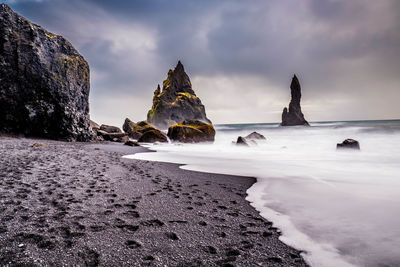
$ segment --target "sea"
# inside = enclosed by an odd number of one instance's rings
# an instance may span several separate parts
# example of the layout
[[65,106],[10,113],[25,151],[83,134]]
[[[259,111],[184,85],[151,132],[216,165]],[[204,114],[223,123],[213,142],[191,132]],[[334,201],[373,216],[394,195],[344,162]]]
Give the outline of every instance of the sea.
[[[300,126],[290,127],[282,127],[277,123],[233,124],[216,125],[216,137],[214,144],[150,144],[144,145],[157,153],[141,153],[125,157],[142,160],[168,162],[182,164],[181,168],[194,171],[255,177],[258,181],[247,190],[247,199],[260,214],[281,230],[281,241],[301,251],[304,258],[311,266],[400,266],[400,120],[376,120],[372,121],[339,121],[310,123],[311,127]],[[238,146],[233,143],[240,136],[245,136],[255,131],[265,136],[267,139],[249,147]],[[361,149],[357,151],[349,150],[336,150],[336,144],[351,138],[359,141]]]

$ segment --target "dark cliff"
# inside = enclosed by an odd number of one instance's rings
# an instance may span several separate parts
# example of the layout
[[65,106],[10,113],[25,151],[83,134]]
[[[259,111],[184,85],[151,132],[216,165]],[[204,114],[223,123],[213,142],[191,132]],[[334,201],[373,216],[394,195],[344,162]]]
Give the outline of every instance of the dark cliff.
[[89,79],[89,67],[87,62],[67,40],[61,36],[51,33],[14,12],[5,4],[0,4],[0,132],[21,134],[54,139],[86,141],[90,139],[92,135],[90,128],[89,111],[89,105],[88,101],[90,88]]

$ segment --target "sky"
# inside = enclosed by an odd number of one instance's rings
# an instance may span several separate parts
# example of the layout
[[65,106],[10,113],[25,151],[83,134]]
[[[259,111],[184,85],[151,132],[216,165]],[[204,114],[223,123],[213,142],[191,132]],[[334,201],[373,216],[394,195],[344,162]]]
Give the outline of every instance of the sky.
[[214,123],[280,122],[283,108],[290,102],[290,84],[293,74],[298,75],[302,88],[302,109],[308,121],[320,121],[384,119],[400,119],[400,0],[394,0],[239,0],[131,0],[5,0],[15,11],[52,32],[67,38],[89,62],[91,74],[90,109],[91,118],[98,123],[121,126],[126,116],[135,121],[144,120],[151,106],[154,89],[166,78],[168,70],[174,67],[180,59],[191,80],[194,91],[205,106],[207,115]]

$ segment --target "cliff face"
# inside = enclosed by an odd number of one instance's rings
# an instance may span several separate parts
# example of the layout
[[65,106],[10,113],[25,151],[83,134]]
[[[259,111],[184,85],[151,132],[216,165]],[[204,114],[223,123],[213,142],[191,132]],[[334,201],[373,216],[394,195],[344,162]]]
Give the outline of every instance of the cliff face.
[[308,122],[305,119],[303,114],[301,110],[300,102],[301,98],[301,87],[298,79],[295,74],[290,85],[291,93],[291,100],[289,106],[289,110],[285,107],[283,110],[282,117],[282,121],[281,125],[284,126],[291,126],[300,125],[309,126]]
[[154,93],[152,109],[148,111],[147,121],[157,127],[165,129],[186,119],[195,119],[209,123],[212,123],[206,116],[205,109],[200,100],[196,95],[192,88],[190,80],[187,74],[185,73],[184,68],[180,61],[179,61],[175,69],[168,72],[168,77],[163,83],[163,87],[161,92],[159,84]]
[[0,4],[0,132],[13,133],[56,139],[85,141],[90,139],[92,135],[90,128],[89,109],[88,99],[89,95],[89,66],[85,60],[66,39],[61,36],[49,32],[12,11],[6,4]]

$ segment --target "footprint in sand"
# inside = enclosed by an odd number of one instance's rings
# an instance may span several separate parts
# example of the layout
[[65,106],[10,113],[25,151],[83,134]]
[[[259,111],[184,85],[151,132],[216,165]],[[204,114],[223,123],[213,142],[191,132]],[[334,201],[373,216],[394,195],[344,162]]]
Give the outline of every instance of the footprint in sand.
[[179,238],[177,234],[173,232],[168,232],[164,234],[170,239],[173,240],[179,240]]
[[126,246],[132,249],[138,248],[142,247],[142,244],[140,242],[133,240],[127,240],[125,243]]

